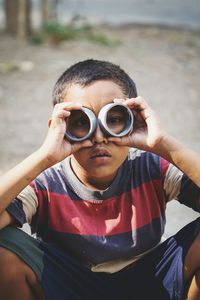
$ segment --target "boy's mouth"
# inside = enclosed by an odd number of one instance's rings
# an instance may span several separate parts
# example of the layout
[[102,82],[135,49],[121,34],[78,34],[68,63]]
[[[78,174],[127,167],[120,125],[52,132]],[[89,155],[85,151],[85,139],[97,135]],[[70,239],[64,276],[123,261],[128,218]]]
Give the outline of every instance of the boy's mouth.
[[90,159],[94,159],[101,158],[111,157],[111,154],[105,149],[95,149],[97,150],[93,150],[91,154]]

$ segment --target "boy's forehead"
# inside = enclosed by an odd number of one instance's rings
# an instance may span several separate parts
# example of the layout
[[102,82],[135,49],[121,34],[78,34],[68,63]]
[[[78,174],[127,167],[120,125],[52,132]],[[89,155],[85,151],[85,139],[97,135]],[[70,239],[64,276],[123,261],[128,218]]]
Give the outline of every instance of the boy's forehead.
[[100,81],[95,81],[88,85],[84,87],[78,84],[73,84],[65,89],[63,97],[63,101],[69,102],[80,102],[84,105],[89,106],[95,104],[104,105],[104,101],[106,103],[112,102],[115,98],[125,99],[126,97],[123,92],[120,86],[114,82],[109,80],[98,80]]

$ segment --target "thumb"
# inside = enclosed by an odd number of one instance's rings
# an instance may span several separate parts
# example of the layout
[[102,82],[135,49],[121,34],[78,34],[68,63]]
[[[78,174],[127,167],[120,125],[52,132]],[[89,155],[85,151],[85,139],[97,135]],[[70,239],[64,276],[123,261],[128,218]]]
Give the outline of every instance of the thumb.
[[90,140],[86,140],[81,142],[76,142],[72,144],[71,143],[72,149],[72,153],[73,153],[81,149],[81,148],[92,147],[93,145],[93,144]]

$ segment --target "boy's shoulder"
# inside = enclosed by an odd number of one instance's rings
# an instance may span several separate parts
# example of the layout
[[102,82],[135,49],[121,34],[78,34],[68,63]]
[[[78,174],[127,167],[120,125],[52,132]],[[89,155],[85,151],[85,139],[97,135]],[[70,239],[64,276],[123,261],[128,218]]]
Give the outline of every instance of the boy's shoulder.
[[140,157],[143,153],[147,153],[143,150],[142,150],[135,148],[129,148],[128,156],[128,160],[133,160],[137,157]]
[[135,171],[134,173],[138,178],[139,174],[149,177],[149,176],[153,178],[159,178],[165,175],[170,165],[170,162],[161,157],[154,153],[134,148],[130,148],[129,151],[128,155],[127,164],[128,168]]
[[151,160],[153,163],[153,161],[158,162],[161,160],[162,160],[162,158],[156,154],[135,148],[130,148],[128,154],[128,158],[129,162],[131,160],[133,161],[137,159],[140,160],[146,161]]
[[62,167],[62,163],[60,162],[52,166],[45,170],[36,177],[33,182],[34,184],[35,185],[39,187],[40,186],[42,190],[42,186],[45,187],[49,187],[56,184],[56,185],[63,184],[64,184],[65,179],[65,175],[63,173]]

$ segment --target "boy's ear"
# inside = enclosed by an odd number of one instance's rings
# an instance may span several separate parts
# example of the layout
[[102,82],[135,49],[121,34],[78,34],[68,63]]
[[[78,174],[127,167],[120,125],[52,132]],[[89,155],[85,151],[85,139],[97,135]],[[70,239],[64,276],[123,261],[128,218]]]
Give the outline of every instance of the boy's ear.
[[52,120],[53,119],[48,119],[48,128],[50,128]]

